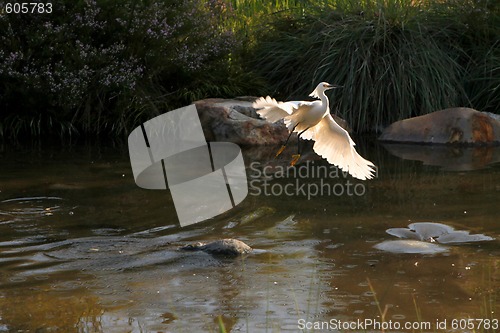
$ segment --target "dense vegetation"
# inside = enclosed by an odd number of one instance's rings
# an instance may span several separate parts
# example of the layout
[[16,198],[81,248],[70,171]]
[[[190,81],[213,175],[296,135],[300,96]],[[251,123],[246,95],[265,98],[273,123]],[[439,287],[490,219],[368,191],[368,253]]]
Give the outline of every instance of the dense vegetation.
[[334,99],[331,109],[345,118],[358,130],[373,130],[396,120],[427,113],[449,107],[466,106],[485,111],[500,112],[500,36],[499,3],[483,1],[425,2],[417,6],[415,1],[363,1],[337,0],[334,4],[294,17],[284,17],[270,22],[272,28],[259,39],[256,59],[261,59],[256,67],[274,86],[276,90],[286,95],[298,95],[311,89],[315,83],[322,80],[343,85],[345,89],[333,93]]
[[269,94],[282,98],[305,97],[319,80],[344,85],[344,89],[334,92],[332,110],[345,117],[356,130],[372,130],[395,120],[452,106],[468,106],[494,113],[500,111],[500,6],[497,1],[480,0],[435,2],[403,0],[369,0],[361,1],[339,0],[284,0],[271,2],[254,0],[184,0],[65,1],[53,2],[53,14],[0,14],[0,136],[4,138],[49,135],[127,135],[131,129],[151,117],[201,98]]

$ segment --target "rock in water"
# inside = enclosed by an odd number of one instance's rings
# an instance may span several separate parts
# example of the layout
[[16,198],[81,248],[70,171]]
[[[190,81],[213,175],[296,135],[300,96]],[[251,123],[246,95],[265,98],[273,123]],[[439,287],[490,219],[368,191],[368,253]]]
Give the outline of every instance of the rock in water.
[[199,101],[195,102],[205,136],[208,141],[219,141],[232,142],[241,145],[276,145],[285,141],[288,134],[286,127],[280,123],[272,124],[260,118],[252,107],[252,102],[239,100],[209,99]]
[[468,144],[498,144],[500,141],[500,121],[492,117],[488,114],[468,108],[451,108],[395,122],[385,129],[379,138],[382,141],[447,144],[455,143]]
[[235,256],[249,253],[254,250],[249,246],[243,242],[236,239],[222,239],[208,243],[204,243],[200,242],[192,244],[187,245],[180,248],[181,250],[188,251],[203,251],[210,254],[218,255],[222,255]]
[[[249,146],[258,145],[281,145],[286,139],[289,133],[283,122],[271,123],[259,117],[252,105],[257,97],[241,97],[234,99],[206,99],[195,102],[205,136],[208,141],[217,141],[232,142],[241,145]],[[346,121],[334,115],[332,115],[337,123],[346,130],[350,131],[349,127]]]

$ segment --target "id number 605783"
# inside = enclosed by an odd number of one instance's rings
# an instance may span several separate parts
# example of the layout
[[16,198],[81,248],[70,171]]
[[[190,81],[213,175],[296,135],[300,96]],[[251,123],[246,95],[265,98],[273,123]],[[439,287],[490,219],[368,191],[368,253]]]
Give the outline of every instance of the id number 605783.
[[52,13],[52,3],[48,2],[47,3],[37,2],[33,2],[13,3],[7,2],[3,8],[3,12],[7,14],[29,14],[27,13],[36,14],[48,14]]

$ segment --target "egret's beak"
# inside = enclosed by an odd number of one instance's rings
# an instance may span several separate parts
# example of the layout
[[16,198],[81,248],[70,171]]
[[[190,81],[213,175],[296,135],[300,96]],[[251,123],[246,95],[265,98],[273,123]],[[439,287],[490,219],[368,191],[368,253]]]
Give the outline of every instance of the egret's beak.
[[334,84],[327,84],[326,89],[342,88],[343,86],[338,85]]

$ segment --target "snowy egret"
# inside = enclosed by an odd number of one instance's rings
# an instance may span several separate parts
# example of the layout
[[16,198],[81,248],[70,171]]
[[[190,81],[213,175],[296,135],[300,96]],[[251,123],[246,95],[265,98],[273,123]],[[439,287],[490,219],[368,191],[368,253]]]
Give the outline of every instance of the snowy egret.
[[[319,155],[323,157],[330,163],[349,173],[354,177],[363,180],[373,178],[375,165],[369,161],[360,156],[354,148],[355,144],[347,132],[335,122],[330,113],[328,97],[324,94],[326,90],[341,87],[321,81],[309,96],[320,99],[315,101],[295,101],[279,102],[269,96],[259,98],[253,103],[253,107],[257,109],[258,114],[271,122],[276,122],[283,119],[290,133],[286,141],[275,156],[280,155],[285,148],[293,132],[298,132],[298,139],[315,140],[313,150]],[[292,156],[291,166],[295,165],[300,158],[300,145],[297,154]]]

